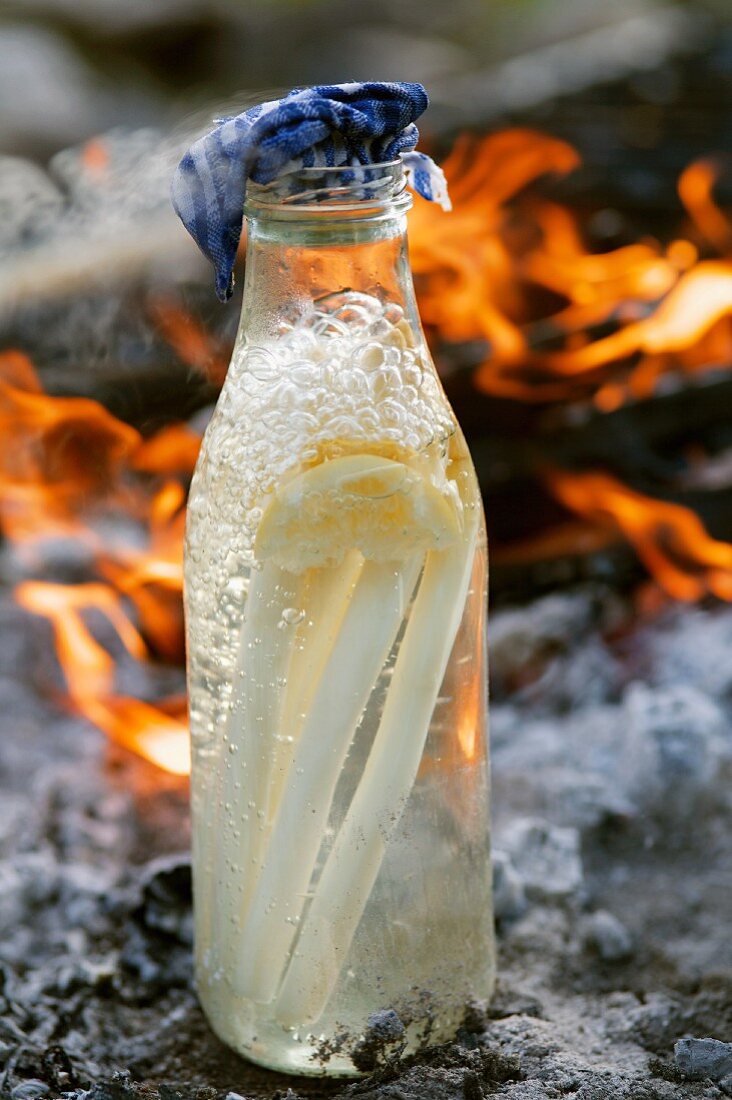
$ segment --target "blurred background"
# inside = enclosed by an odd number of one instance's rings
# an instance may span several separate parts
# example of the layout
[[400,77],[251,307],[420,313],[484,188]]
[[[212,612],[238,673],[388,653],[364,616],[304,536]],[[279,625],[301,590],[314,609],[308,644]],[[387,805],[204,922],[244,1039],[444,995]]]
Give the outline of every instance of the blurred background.
[[[25,154],[44,162],[53,153],[113,127],[178,126],[190,112],[210,113],[212,104],[238,104],[263,90],[347,79],[417,79],[429,86],[434,105],[426,125],[434,133],[450,133],[458,126],[482,126],[513,118],[552,118],[560,97],[584,95],[591,115],[618,105],[619,90],[608,85],[625,77],[629,116],[619,130],[629,143],[649,147],[654,136],[651,108],[676,104],[677,111],[725,110],[723,87],[713,91],[715,75],[724,69],[724,49],[697,65],[691,83],[702,85],[692,103],[672,60],[682,54],[703,53],[702,41],[718,40],[729,14],[725,0],[698,0],[692,3],[624,0],[456,0],[450,6],[431,0],[373,0],[367,5],[355,0],[130,0],[4,0],[0,25],[1,142],[4,152]],[[646,107],[646,126],[642,134],[638,113]]]

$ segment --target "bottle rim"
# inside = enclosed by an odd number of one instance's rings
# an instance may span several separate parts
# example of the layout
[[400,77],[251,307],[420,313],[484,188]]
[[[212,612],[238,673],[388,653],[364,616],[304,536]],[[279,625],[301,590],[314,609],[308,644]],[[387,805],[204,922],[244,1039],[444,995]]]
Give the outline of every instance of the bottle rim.
[[407,187],[407,177],[403,162],[400,158],[388,162],[334,167],[326,166],[299,167],[264,185],[249,181],[244,211],[249,218],[260,215],[289,217],[310,214],[349,215],[358,217],[400,213],[410,208],[412,200]]

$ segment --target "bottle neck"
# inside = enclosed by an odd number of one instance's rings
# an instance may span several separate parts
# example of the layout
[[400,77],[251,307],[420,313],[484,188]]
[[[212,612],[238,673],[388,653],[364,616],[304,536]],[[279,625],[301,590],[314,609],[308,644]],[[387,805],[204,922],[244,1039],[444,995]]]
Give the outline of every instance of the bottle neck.
[[388,165],[333,169],[305,169],[281,178],[266,187],[250,186],[245,212],[247,217],[247,257],[240,337],[250,343],[270,342],[290,324],[296,324],[320,308],[318,303],[335,295],[362,295],[398,306],[418,336],[420,327],[407,251],[406,215],[411,203],[400,161]]
[[[256,421],[264,444],[277,424],[277,447],[283,448],[285,435],[298,452],[316,458],[351,452],[351,447],[376,449],[377,454],[424,454],[427,465],[442,458],[445,442],[455,433],[455,425],[422,333],[408,259],[405,218],[410,199],[402,187],[392,189],[387,177],[385,194],[365,195],[362,176],[352,188],[346,179],[343,187],[289,191],[295,202],[249,193],[247,203],[248,232],[246,276],[241,325],[229,375],[232,406]],[[366,170],[379,174],[374,183],[381,187],[383,165]],[[326,170],[328,185],[334,172],[344,170]]]
[[400,212],[387,216],[382,213],[337,220],[327,214],[301,214],[299,218],[283,219],[264,215],[248,218],[247,255],[240,335],[250,342],[268,342],[278,336],[283,322],[296,323],[322,299],[345,291],[368,295],[399,305],[418,334],[419,321],[408,255],[405,213]]

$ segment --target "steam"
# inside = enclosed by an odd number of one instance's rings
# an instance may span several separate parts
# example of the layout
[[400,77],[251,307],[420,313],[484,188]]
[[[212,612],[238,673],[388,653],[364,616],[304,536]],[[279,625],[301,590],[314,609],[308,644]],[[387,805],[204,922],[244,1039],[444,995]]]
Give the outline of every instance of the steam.
[[139,279],[172,282],[203,278],[203,266],[172,211],[169,199],[169,179],[190,135],[164,135],[153,129],[130,131],[117,130],[89,140],[84,145],[57,153],[46,171],[20,158],[0,157],[0,319],[31,304],[56,301],[97,290],[101,286]]

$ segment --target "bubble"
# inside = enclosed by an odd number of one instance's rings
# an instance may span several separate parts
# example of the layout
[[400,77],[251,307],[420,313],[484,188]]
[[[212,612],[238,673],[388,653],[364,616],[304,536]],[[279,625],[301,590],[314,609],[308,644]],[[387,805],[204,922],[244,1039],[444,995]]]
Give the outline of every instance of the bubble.
[[383,402],[382,413],[385,422],[391,426],[400,425],[406,420],[406,410],[396,401],[392,399],[388,399]]
[[369,379],[371,394],[375,402],[381,402],[381,411],[383,411],[384,404],[389,395],[394,392],[399,393],[401,378],[398,369],[384,362],[379,372],[374,372]]
[[334,317],[320,314],[315,314],[311,326],[311,330],[314,336],[319,338],[328,337],[336,334],[348,336],[348,326]]
[[295,625],[301,622],[305,617],[305,610],[291,607],[288,607],[283,610],[281,618],[288,625]]
[[317,430],[320,424],[319,417],[312,413],[301,410],[292,414],[291,419],[291,423],[299,434],[303,434]]
[[342,305],[332,316],[347,325],[350,331],[364,330],[369,326],[373,319],[373,314],[355,303]]
[[393,325],[383,316],[373,322],[370,327],[369,332],[371,336],[380,339],[388,338],[393,333]]
[[353,352],[352,359],[355,365],[367,373],[379,371],[382,369],[384,362],[384,357],[386,349],[377,341],[370,341],[358,347]]
[[423,372],[422,368],[417,362],[409,363],[403,368],[403,377],[406,384],[417,390],[422,386],[423,378]]
[[340,377],[344,394],[355,398],[359,398],[369,393],[370,383],[368,374],[358,366],[352,368],[347,372],[343,372]]
[[396,327],[400,322],[404,320],[405,315],[402,307],[396,303],[390,302],[384,306],[383,313],[384,320]]
[[350,310],[354,310],[373,319],[380,315],[383,307],[379,299],[362,292],[349,290],[335,292],[318,299],[317,304],[320,310],[325,313],[330,312],[337,316],[347,315]]
[[267,429],[273,432],[276,432],[280,425],[282,414],[281,410],[274,408],[269,408],[260,413],[261,421]]
[[263,348],[258,347],[250,350],[246,358],[246,369],[250,375],[258,381],[264,383],[271,382],[279,377],[280,371],[277,361],[273,355]]
[[342,438],[352,440],[362,438],[363,434],[360,428],[360,424],[355,418],[347,416],[341,416],[331,418],[331,423],[333,434],[336,438]]

